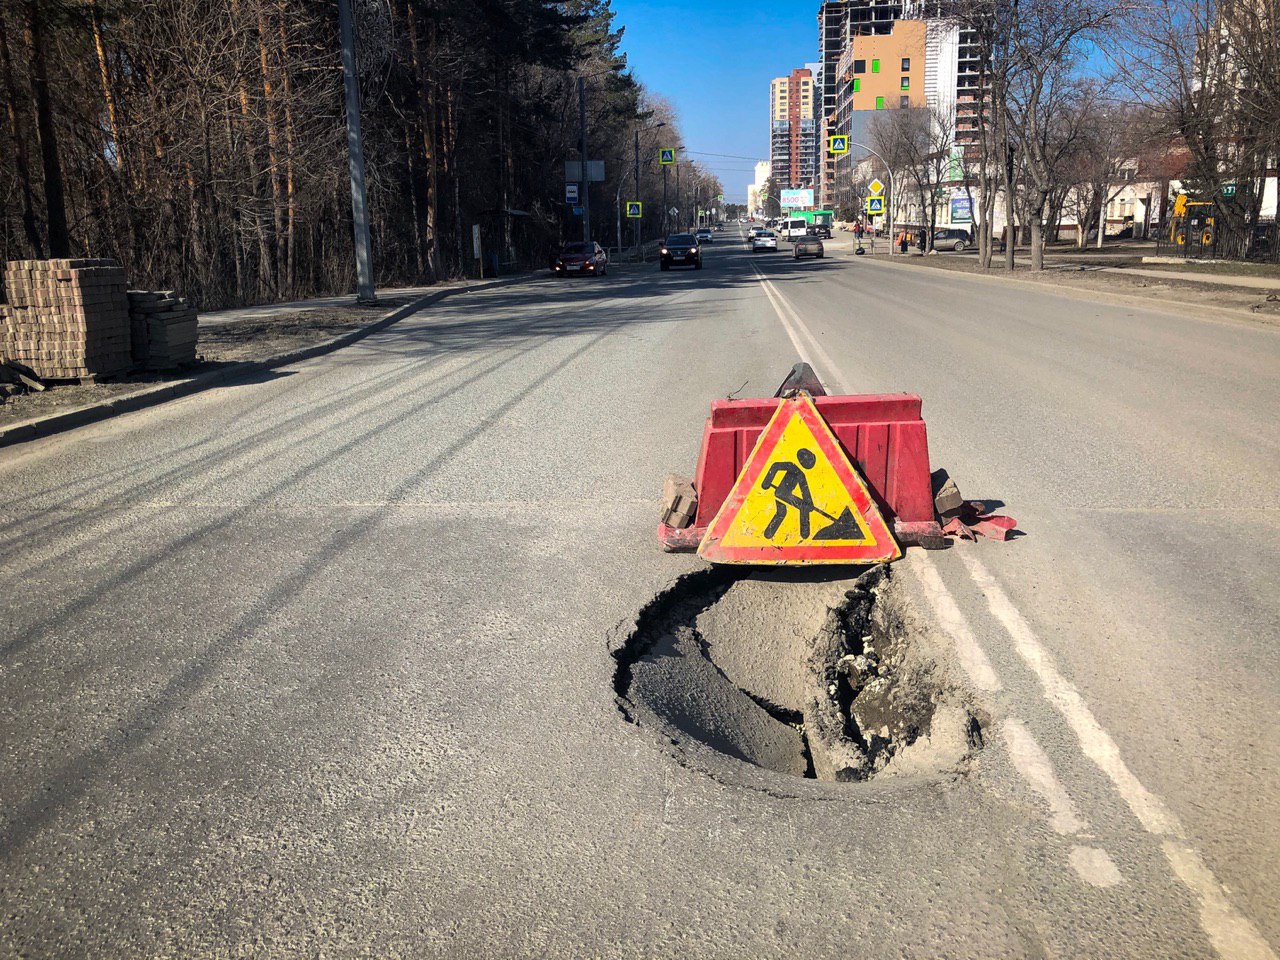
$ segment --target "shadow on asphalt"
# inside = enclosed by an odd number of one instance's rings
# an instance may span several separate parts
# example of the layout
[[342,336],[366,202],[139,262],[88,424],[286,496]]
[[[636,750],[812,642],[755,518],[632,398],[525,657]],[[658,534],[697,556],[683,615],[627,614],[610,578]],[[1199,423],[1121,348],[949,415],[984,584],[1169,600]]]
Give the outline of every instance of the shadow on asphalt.
[[[203,555],[209,542],[338,459],[358,459],[375,439],[422,421],[445,398],[489,383],[500,370],[526,369],[539,351],[562,337],[577,335],[585,339],[503,395],[486,394],[466,432],[436,450],[385,495],[390,503],[403,498],[469,446],[478,442],[515,407],[630,324],[694,321],[703,315],[684,295],[694,290],[743,291],[760,282],[750,263],[775,282],[815,282],[842,260],[795,262],[784,254],[751,256],[731,250],[710,252],[705,270],[682,273],[628,266],[605,278],[568,281],[547,277],[519,285],[461,295],[321,360],[328,368],[360,372],[337,376],[321,399],[297,394],[315,378],[271,371],[226,385],[283,380],[267,402],[206,424],[190,424],[160,459],[104,460],[80,473],[61,471],[47,484],[5,503],[12,518],[0,524],[0,562],[8,568],[26,563],[27,536],[38,530],[41,543],[66,543],[32,561],[45,566],[115,538],[123,527],[164,523],[164,510],[138,518],[135,509],[152,503],[184,503],[214,472],[223,486],[252,477],[273,477],[266,486],[207,515],[196,513],[192,527],[82,577],[67,597],[50,598],[37,619],[25,623],[0,646],[0,664],[8,664],[91,618],[100,601]],[[312,543],[237,614],[198,635],[171,673],[130,703],[110,729],[85,742],[20,790],[0,826],[0,849],[21,848],[127,756],[146,748],[161,718],[182,710],[209,687],[220,669],[266,630],[282,608],[326,576],[332,564],[373,534],[383,519],[373,510]],[[129,636],[101,643],[100,657],[129,656]],[[36,509],[48,497],[78,509]],[[403,384],[425,374],[424,389],[406,390]],[[474,353],[432,374],[444,359]],[[83,682],[96,683],[91,669]]]

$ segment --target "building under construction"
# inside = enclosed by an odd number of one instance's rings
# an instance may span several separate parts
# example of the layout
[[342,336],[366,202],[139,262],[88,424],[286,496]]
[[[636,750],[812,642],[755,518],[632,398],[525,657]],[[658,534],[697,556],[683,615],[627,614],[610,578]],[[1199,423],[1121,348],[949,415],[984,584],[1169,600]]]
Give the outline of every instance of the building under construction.
[[820,205],[831,206],[843,192],[838,185],[848,180],[853,162],[867,154],[854,145],[846,158],[833,157],[826,148],[829,136],[839,133],[865,143],[867,119],[877,110],[912,108],[933,110],[941,123],[954,132],[955,143],[962,148],[976,137],[976,124],[973,117],[979,86],[979,67],[974,40],[955,20],[944,16],[944,4],[936,0],[824,0],[818,14],[819,30],[821,109],[818,121],[820,150],[818,185]]

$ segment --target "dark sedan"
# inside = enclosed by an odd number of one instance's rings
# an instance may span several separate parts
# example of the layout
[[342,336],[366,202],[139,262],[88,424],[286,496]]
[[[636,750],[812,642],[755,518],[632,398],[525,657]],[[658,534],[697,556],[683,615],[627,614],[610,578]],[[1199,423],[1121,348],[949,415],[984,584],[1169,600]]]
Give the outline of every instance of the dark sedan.
[[799,238],[794,242],[794,251],[793,255],[796,260],[806,257],[824,258],[825,252],[822,238],[811,232]]
[[567,244],[553,262],[553,270],[556,276],[578,275],[601,276],[607,274],[608,258],[602,247],[597,243],[578,242]]
[[702,269],[702,261],[700,249],[696,238],[691,234],[674,234],[667,237],[660,249],[660,269],[667,272],[673,265],[692,266],[696,269]]

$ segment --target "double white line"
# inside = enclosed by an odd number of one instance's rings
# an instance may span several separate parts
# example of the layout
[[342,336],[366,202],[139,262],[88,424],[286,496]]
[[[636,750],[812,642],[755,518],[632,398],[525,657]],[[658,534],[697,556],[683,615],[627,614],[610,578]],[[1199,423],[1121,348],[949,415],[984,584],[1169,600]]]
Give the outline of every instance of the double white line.
[[[1222,960],[1277,960],[1276,955],[1254,925],[1232,905],[1225,889],[1187,839],[1184,828],[1162,799],[1147,789],[1127,766],[1114,739],[1099,723],[1081,694],[1057,669],[1046,647],[972,549],[958,551],[973,581],[986,600],[989,611],[1010,637],[1016,652],[1040,682],[1042,697],[1060,713],[1075,735],[1082,754],[1104,773],[1146,832],[1158,838],[1174,875],[1191,891],[1199,905],[1199,924]],[[1014,765],[1028,785],[1049,807],[1049,826],[1060,835],[1088,836],[1088,828],[1054,770],[1047,754],[1021,721],[1010,716],[1001,722],[1001,737]],[[1003,689],[1002,681],[927,552],[915,570],[938,620],[954,642],[960,662],[976,688],[989,694]],[[780,291],[754,264],[750,265],[800,358],[816,367],[841,393],[850,391],[837,366]],[[1105,849],[1077,844],[1070,851],[1067,862],[1084,881],[1104,888],[1124,881]]]

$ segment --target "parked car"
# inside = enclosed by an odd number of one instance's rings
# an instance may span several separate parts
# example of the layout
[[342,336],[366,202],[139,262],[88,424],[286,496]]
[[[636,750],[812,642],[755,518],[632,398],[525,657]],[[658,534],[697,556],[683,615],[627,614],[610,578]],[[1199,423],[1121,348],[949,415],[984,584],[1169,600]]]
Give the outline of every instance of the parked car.
[[778,244],[777,237],[774,232],[767,230],[753,230],[751,236],[748,241],[749,250],[754,253],[760,250],[778,250]]
[[697,238],[692,234],[685,233],[669,235],[660,248],[660,269],[667,272],[673,265],[692,266],[696,269],[702,269],[702,260]]
[[810,233],[796,239],[794,243],[794,259],[798,260],[804,257],[824,258],[825,254],[823,240],[815,233]]
[[553,270],[556,276],[581,275],[603,276],[607,274],[608,258],[603,248],[597,243],[576,242],[567,244],[553,262]]
[[959,252],[964,250],[973,243],[971,235],[967,230],[952,228],[942,228],[935,230],[933,237],[933,245],[935,249],[951,249]]
[[711,243],[714,239],[713,231],[709,228],[705,227],[700,227],[695,232],[695,239],[700,243]]

